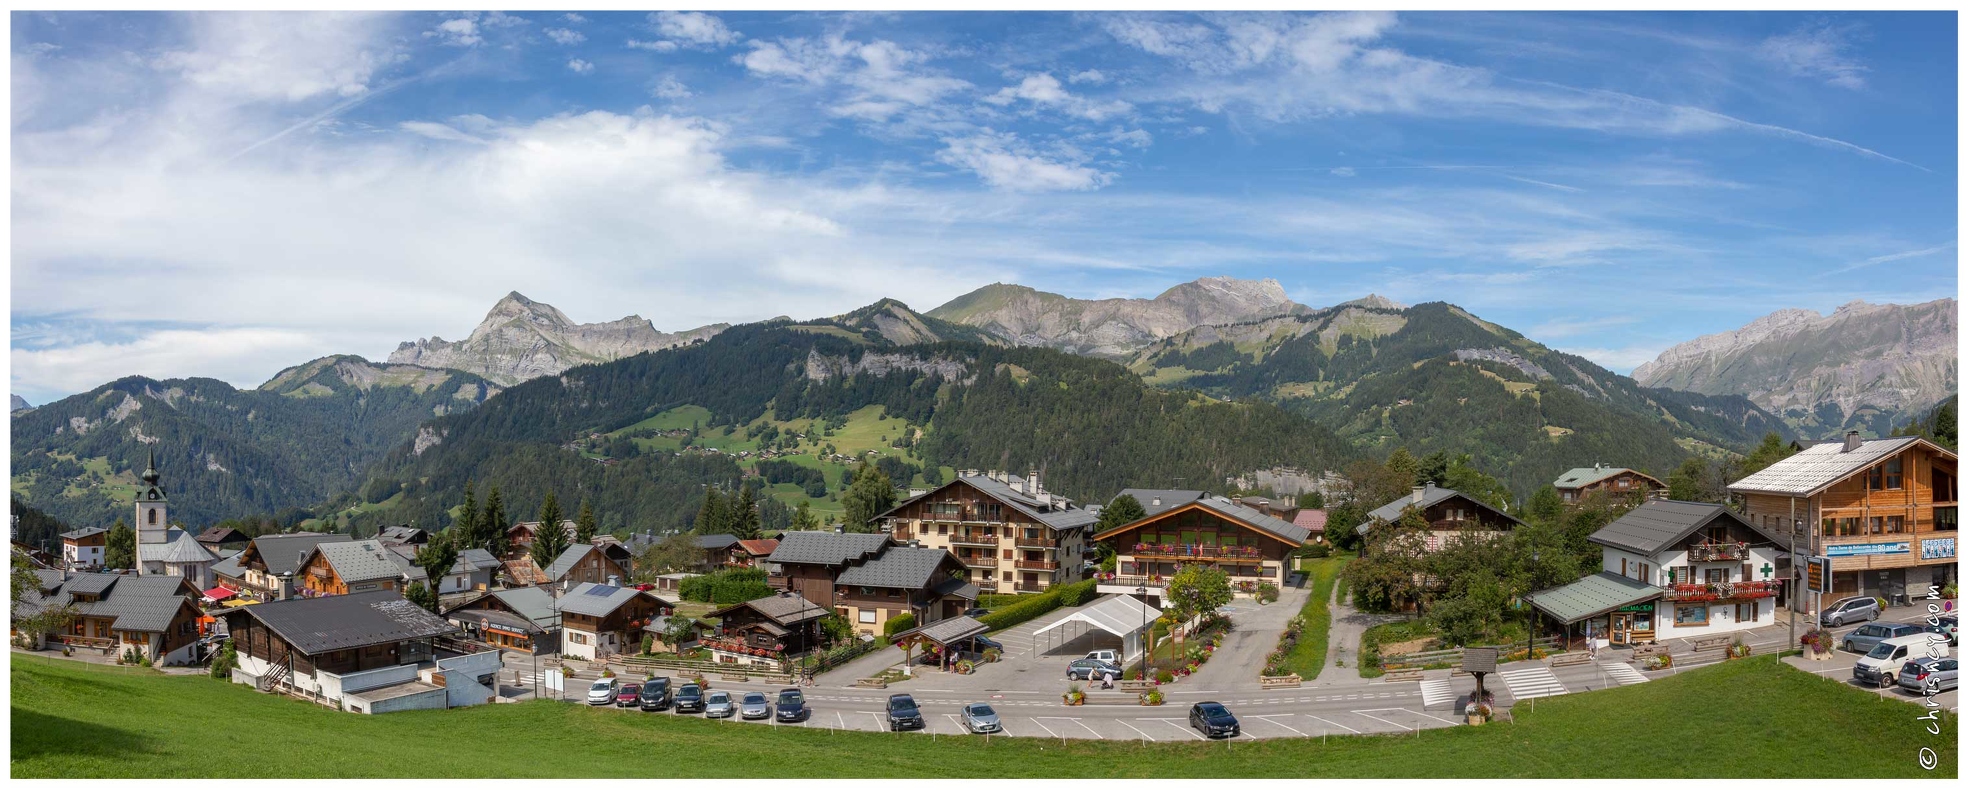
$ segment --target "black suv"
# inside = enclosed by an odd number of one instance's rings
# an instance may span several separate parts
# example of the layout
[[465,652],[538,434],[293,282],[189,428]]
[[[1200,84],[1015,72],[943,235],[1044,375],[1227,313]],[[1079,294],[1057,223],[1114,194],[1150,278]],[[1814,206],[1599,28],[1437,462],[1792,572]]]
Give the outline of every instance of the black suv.
[[651,679],[643,684],[640,696],[640,709],[647,712],[664,710],[672,704],[670,689],[670,678],[664,677]]
[[675,713],[702,713],[705,708],[705,696],[701,687],[696,684],[685,684],[679,690],[674,701],[675,705],[674,709]]
[[926,723],[912,697],[907,694],[897,694],[889,697],[887,704],[887,722],[889,731],[896,731],[925,728]]
[[796,688],[786,688],[779,692],[775,708],[775,717],[778,722],[796,722],[806,720],[811,714],[811,709],[805,705],[803,694]]
[[1223,737],[1235,737],[1240,734],[1240,727],[1234,716],[1220,702],[1206,701],[1194,705],[1190,711],[1189,720],[1191,726],[1210,738]]

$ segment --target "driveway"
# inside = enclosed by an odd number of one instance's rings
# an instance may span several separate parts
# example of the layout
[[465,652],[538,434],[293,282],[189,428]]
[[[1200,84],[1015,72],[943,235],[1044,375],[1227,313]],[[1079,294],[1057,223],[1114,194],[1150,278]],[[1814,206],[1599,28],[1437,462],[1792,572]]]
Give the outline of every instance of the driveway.
[[1286,624],[1300,612],[1310,595],[1309,589],[1302,587],[1282,588],[1279,601],[1262,605],[1251,599],[1239,599],[1219,611],[1231,617],[1232,631],[1226,635],[1223,644],[1195,674],[1175,686],[1232,690],[1254,690],[1260,688],[1259,677],[1267,657],[1275,648]]

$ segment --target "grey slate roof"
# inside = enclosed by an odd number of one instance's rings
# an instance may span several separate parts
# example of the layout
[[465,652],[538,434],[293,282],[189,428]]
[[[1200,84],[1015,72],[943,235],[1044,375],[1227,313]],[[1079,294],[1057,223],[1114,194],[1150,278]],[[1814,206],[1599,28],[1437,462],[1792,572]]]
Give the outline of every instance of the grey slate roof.
[[64,539],[73,539],[77,540],[99,534],[108,532],[108,528],[96,527],[86,527],[62,533],[58,536]]
[[1133,496],[1142,506],[1147,516],[1153,516],[1166,511],[1195,501],[1204,497],[1206,492],[1201,491],[1174,489],[1147,489],[1127,488],[1116,494],[1117,498],[1122,494]]
[[725,549],[738,543],[739,539],[733,534],[722,534],[700,535],[695,537],[695,541],[698,548],[708,550]]
[[483,625],[497,625],[510,629],[528,633],[542,633],[546,627],[527,618],[503,610],[479,608],[476,609],[457,609],[449,610],[442,616],[448,621],[455,623],[477,623]]
[[1727,518],[1782,546],[1788,546],[1789,542],[1740,517],[1724,505],[1670,500],[1652,500],[1642,504],[1589,536],[1589,542],[1636,552],[1643,555],[1652,555],[1684,538],[1718,518]]
[[961,476],[952,481],[925,493],[902,501],[876,518],[886,516],[908,505],[932,496],[950,486],[962,482],[1012,507],[1027,517],[1056,531],[1087,526],[1098,520],[1096,513],[1081,508],[1064,508],[1044,503],[1030,496],[1020,493],[1007,484],[982,475],[976,476]]
[[241,553],[236,553],[215,563],[210,568],[215,575],[235,579],[243,579],[246,572],[240,561]]
[[791,531],[782,536],[778,548],[767,558],[767,562],[783,564],[842,565],[880,551],[892,542],[888,535],[880,533],[839,533],[827,531]]
[[1577,489],[1624,473],[1631,472],[1655,480],[1652,476],[1624,467],[1603,467],[1584,467],[1571,469],[1559,477],[1553,484],[1556,489]]
[[[118,582],[125,575],[108,573],[80,573],[72,576],[63,584],[61,591],[70,595],[81,594],[100,596]],[[72,600],[71,596],[63,600]]]
[[424,530],[406,525],[384,527],[378,533],[376,538],[387,543],[406,543],[422,538],[428,538],[428,534]]
[[1371,511],[1363,522],[1356,527],[1356,531],[1364,534],[1371,523],[1376,519],[1391,522],[1398,520],[1404,510],[1411,506],[1424,509],[1453,498],[1460,497],[1482,508],[1520,525],[1522,521],[1474,498],[1452,489],[1441,488],[1430,483],[1425,485],[1419,500],[1411,493]]
[[486,550],[479,548],[472,548],[459,552],[457,561],[452,570],[454,572],[475,572],[480,570],[495,569],[500,566],[499,560]]
[[1532,593],[1528,597],[1536,608],[1563,623],[1572,623],[1612,611],[1621,607],[1654,599],[1665,593],[1663,589],[1608,571],[1602,571],[1566,585]]
[[771,620],[782,625],[794,625],[825,616],[828,610],[813,603],[796,592],[783,595],[774,595],[727,606],[710,613],[706,617],[717,617],[740,608],[750,608]]
[[980,589],[973,584],[963,579],[952,577],[947,578],[932,589],[932,593],[941,597],[956,597],[976,601]]
[[[1132,523],[1138,524],[1183,506],[1194,504],[1227,518],[1247,524],[1282,541],[1298,545],[1303,544],[1312,533],[1308,529],[1261,512],[1229,499],[1199,491],[1150,489],[1124,489],[1117,497],[1124,493],[1133,496],[1143,505],[1146,516]],[[1109,535],[1130,528],[1131,524],[1108,530]]]
[[905,636],[917,635],[943,645],[983,633],[991,629],[985,624],[968,616],[959,616],[942,620],[901,633],[892,638],[892,642]]
[[889,548],[877,557],[846,569],[836,579],[836,584],[843,585],[911,589],[919,589],[928,585],[937,569],[944,559],[952,556],[945,550],[896,546]]
[[1887,439],[1864,440],[1857,449],[1846,452],[1842,441],[1815,444],[1729,485],[1729,491],[1770,493],[1797,496],[1810,496],[1920,442],[1952,461],[1957,455],[1918,437],[1898,437]]
[[559,555],[544,572],[550,581],[558,581],[575,567],[590,552],[598,549],[592,544],[577,543],[570,546]]
[[559,606],[560,612],[586,615],[600,618],[607,616],[644,593],[632,587],[621,587],[589,582],[574,587],[560,598]]
[[348,534],[293,533],[280,535],[263,535],[254,539],[251,544],[270,574],[277,575],[295,572],[300,566],[299,557],[325,542],[343,542],[353,540]]
[[[550,628],[558,625],[559,619],[551,591],[544,587],[521,587],[491,591],[486,597],[494,598],[519,615],[531,621],[540,628]],[[445,612],[446,616],[464,609],[483,598],[476,598],[471,601],[464,602]]]
[[218,559],[204,544],[197,541],[195,536],[181,529],[171,528],[166,531],[164,543],[144,543],[140,541],[137,545],[139,559],[145,561],[157,561],[175,563],[208,562]]
[[331,542],[318,545],[314,550],[323,556],[344,583],[354,583],[387,579],[397,579],[405,576],[405,569],[399,562],[407,562],[374,539],[356,542]]
[[114,630],[153,632],[163,632],[188,599],[182,591],[184,578],[174,576],[125,576],[112,587],[107,598],[91,607],[90,613],[97,616],[114,615],[116,619],[111,626]]
[[291,599],[241,607],[227,614],[228,619],[250,617],[258,620],[301,652],[311,656],[332,651],[432,637],[456,632],[458,628],[391,591],[382,590],[344,595]]

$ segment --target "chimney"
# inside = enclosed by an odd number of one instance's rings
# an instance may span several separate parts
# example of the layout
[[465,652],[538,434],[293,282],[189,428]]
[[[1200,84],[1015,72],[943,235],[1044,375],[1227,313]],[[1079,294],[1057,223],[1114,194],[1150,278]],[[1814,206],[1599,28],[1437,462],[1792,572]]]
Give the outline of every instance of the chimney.
[[607,577],[607,585],[613,587],[621,587],[621,578],[617,575],[612,574]]
[[1849,430],[1845,435],[1844,443],[1842,452],[1850,452],[1860,447],[1862,443],[1858,430]]
[[1161,498],[1157,496],[1152,497],[1151,506],[1161,506],[1162,502]]
[[1413,487],[1411,493],[1411,503],[1420,503],[1423,499],[1426,488],[1433,485],[1432,481],[1424,484]]

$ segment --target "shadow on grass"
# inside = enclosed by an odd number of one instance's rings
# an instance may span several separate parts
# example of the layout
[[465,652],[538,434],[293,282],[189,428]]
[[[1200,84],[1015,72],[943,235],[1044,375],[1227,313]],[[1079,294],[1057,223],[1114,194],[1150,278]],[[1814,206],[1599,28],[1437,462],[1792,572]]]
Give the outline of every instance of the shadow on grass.
[[15,707],[10,716],[12,761],[25,761],[51,757],[79,756],[129,759],[149,752],[156,746],[150,738],[124,730],[40,713]]

